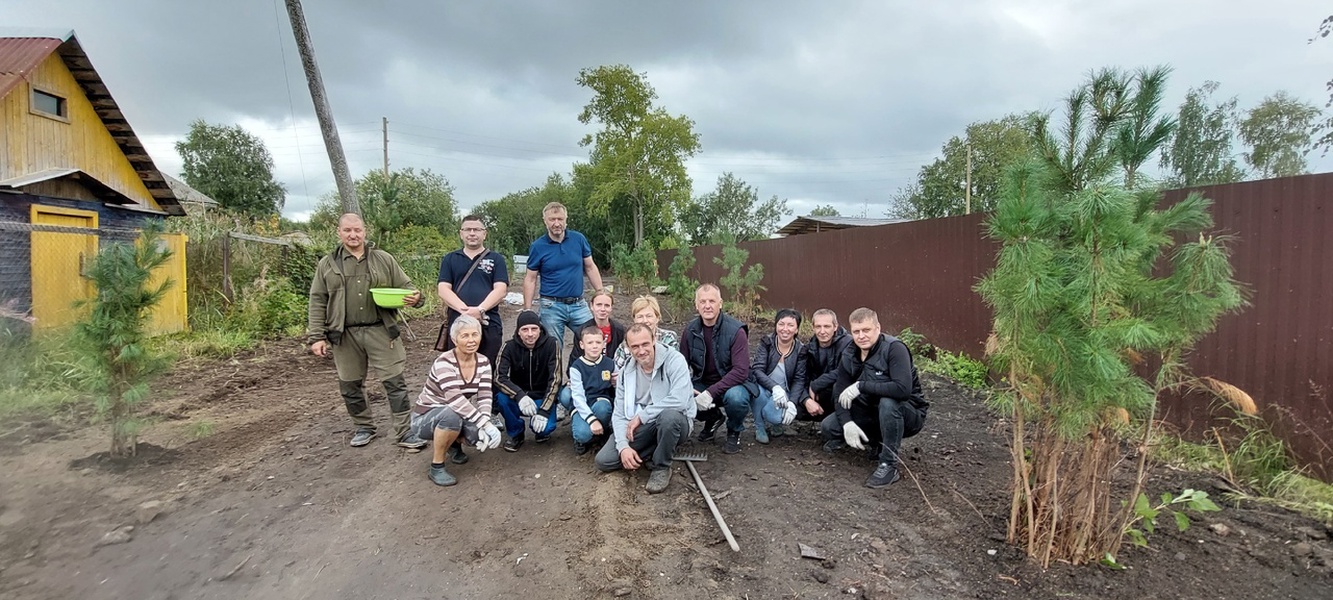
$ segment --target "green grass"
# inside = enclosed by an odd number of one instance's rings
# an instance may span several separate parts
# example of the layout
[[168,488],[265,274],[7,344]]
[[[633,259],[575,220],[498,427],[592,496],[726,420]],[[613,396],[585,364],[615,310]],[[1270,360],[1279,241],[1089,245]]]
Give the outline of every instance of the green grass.
[[255,347],[259,341],[249,332],[242,329],[219,329],[198,330],[187,333],[160,338],[154,342],[162,351],[179,359],[208,358],[229,358],[242,351]]
[[75,350],[72,330],[35,335],[31,340],[6,333],[0,335],[0,382],[0,419],[23,415],[53,417],[88,398],[78,387],[80,368],[79,357]]
[[1205,443],[1190,442],[1169,434],[1160,434],[1154,442],[1154,456],[1160,461],[1186,470],[1217,473],[1249,490],[1230,494],[1234,499],[1247,499],[1283,507],[1333,526],[1333,485],[1307,476],[1303,469],[1296,467],[1284,443],[1273,435],[1262,420],[1256,417],[1242,416],[1232,420],[1239,435],[1228,436],[1212,430],[1212,439]]

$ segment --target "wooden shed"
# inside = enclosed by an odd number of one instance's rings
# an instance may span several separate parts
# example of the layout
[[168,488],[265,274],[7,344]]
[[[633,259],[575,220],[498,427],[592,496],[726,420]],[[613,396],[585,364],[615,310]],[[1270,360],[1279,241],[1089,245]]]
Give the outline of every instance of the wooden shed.
[[[40,329],[72,324],[80,314],[73,303],[91,296],[93,289],[81,271],[103,243],[134,242],[144,222],[185,214],[172,190],[143,147],[71,30],[64,33],[0,29],[0,253],[0,314],[29,314]],[[160,333],[185,329],[185,236],[168,234],[162,242],[172,246],[177,255],[160,276],[176,280],[169,297],[158,308],[152,327]]]

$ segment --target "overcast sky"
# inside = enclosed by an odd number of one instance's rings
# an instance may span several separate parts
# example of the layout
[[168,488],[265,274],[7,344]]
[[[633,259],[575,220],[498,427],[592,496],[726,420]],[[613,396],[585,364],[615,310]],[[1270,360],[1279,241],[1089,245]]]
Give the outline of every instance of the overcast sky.
[[[451,180],[462,209],[541,183],[553,172],[566,173],[588,153],[577,141],[592,129],[576,119],[591,93],[574,83],[579,69],[622,62],[647,75],[667,111],[694,119],[703,150],[688,163],[696,196],[712,190],[720,173],[732,171],[766,197],[777,194],[798,216],[821,204],[832,204],[845,215],[881,216],[891,196],[968,123],[1026,110],[1052,110],[1091,68],[1167,64],[1174,68],[1166,102],[1173,111],[1189,88],[1214,79],[1245,108],[1281,88],[1322,107],[1333,72],[1333,40],[1306,44],[1332,7],[1309,0],[1150,0],[734,1],[439,1],[305,0],[304,7],[326,86],[354,177],[382,165],[380,117],[388,117],[391,167],[431,168]],[[240,125],[265,139],[289,193],[284,214],[301,219],[334,184],[282,0],[171,1],[165,0],[0,0],[5,26],[71,28],[161,170],[178,175],[181,163],[173,148],[194,119]],[[1333,170],[1333,160],[1318,159],[1315,171]]]

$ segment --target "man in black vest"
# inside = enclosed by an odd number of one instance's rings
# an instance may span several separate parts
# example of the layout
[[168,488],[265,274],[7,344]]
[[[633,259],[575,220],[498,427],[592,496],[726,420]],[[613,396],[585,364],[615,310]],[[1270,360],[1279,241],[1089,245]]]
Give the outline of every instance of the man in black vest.
[[845,445],[864,451],[868,442],[877,451],[878,466],[865,482],[865,486],[877,489],[887,487],[898,480],[899,450],[902,439],[919,433],[925,423],[929,403],[924,399],[910,352],[904,343],[893,336],[882,334],[877,315],[872,309],[862,307],[852,312],[849,319],[854,347],[848,348],[840,360],[833,392],[837,400],[835,412],[822,421],[821,428],[826,450],[835,451]]
[[744,420],[750,411],[749,398],[757,390],[749,390],[746,386],[750,372],[748,340],[748,327],[743,323],[722,313],[722,301],[719,288],[712,284],[703,284],[695,292],[695,305],[698,316],[687,324],[680,337],[680,350],[689,365],[698,411],[697,417],[704,422],[698,439],[703,442],[713,439],[718,426],[725,417],[727,432],[723,453],[734,454],[741,450],[740,435],[744,428]]

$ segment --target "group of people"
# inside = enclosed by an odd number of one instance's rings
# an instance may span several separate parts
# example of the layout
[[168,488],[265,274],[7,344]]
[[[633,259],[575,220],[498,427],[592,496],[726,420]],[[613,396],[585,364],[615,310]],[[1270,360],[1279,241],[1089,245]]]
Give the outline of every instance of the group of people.
[[[434,347],[439,353],[415,402],[409,400],[404,378],[405,348],[397,339],[396,309],[378,307],[369,290],[378,287],[415,288],[393,257],[366,240],[364,221],[355,214],[342,215],[337,229],[341,245],[320,261],[310,289],[309,336],[313,353],[333,356],[343,398],[355,428],[349,444],[365,447],[377,434],[362,384],[369,369],[377,372],[389,400],[396,444],[412,452],[433,447],[429,478],[442,487],[458,482],[446,465],[466,463],[465,443],[480,452],[498,448],[517,453],[531,431],[536,443],[546,443],[561,422],[569,420],[576,455],[595,450],[594,464],[602,471],[649,469],[647,492],[659,493],[669,486],[676,447],[691,437],[711,443],[722,429],[724,454],[740,453],[747,417],[753,424],[755,442],[766,444],[795,421],[818,421],[826,452],[849,447],[864,452],[878,463],[864,484],[883,489],[899,479],[901,441],[922,430],[928,409],[910,353],[904,342],[882,332],[876,312],[862,307],[849,314],[849,332],[827,308],[812,313],[812,338],[803,342],[798,336],[803,314],[793,309],[777,310],[772,334],[764,335],[751,355],[748,325],[725,313],[719,287],[703,283],[694,294],[696,316],[678,333],[659,327],[662,311],[653,295],[634,299],[628,327],[612,318],[613,296],[605,290],[586,237],[567,227],[567,210],[557,202],[542,210],[547,233],[531,243],[522,288],[523,304],[512,338],[505,341],[498,307],[508,292],[509,278],[504,257],[485,247],[486,227],[478,216],[463,217],[460,231],[463,247],[442,257],[437,292],[447,315]],[[566,359],[562,359],[565,329],[572,331],[574,341]],[[422,306],[425,298],[417,290],[404,299],[405,305]],[[591,303],[585,298],[585,276],[595,290]],[[502,416],[504,433],[495,421]]]

